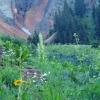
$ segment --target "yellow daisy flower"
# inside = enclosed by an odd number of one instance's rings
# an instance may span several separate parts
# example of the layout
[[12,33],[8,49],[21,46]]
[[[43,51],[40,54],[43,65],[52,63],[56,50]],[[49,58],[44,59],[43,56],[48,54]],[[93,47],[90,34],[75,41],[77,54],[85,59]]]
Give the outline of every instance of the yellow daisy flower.
[[15,80],[13,84],[16,86],[18,86],[25,82],[26,81],[20,80]]

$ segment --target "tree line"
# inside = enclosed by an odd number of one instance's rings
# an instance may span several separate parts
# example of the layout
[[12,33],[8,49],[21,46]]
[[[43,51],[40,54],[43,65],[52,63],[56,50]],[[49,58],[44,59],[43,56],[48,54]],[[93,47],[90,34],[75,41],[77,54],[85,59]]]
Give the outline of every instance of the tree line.
[[96,42],[100,43],[100,2],[99,0],[99,5],[97,7],[93,7],[92,10],[91,14],[88,15],[86,6],[84,2],[84,0],[76,0],[75,2],[75,6],[74,11],[69,7],[66,1],[66,0],[65,1],[65,2],[62,10],[59,9],[55,14],[54,21],[54,26],[52,30],[49,31],[52,33],[56,32],[57,33],[57,37],[56,42],[59,43],[75,43],[75,37],[73,36],[75,32],[78,36],[80,45],[81,44],[90,44],[94,42]]

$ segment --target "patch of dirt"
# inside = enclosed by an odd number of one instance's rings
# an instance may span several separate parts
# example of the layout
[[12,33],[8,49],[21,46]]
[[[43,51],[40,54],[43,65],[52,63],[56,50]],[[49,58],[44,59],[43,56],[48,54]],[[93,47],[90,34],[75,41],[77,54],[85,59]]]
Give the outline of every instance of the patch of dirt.
[[22,70],[23,75],[23,79],[26,80],[31,79],[29,78],[37,79],[41,79],[42,77],[42,72],[37,69],[33,68],[26,68]]

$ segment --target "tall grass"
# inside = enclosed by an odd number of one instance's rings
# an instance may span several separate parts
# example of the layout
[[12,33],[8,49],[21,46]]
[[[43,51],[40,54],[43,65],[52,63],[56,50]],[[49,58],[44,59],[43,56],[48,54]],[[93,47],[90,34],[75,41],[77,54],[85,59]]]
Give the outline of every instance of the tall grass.
[[[0,66],[0,99],[3,100],[7,100],[5,99],[12,100],[62,100],[99,100],[100,98],[100,65],[99,61],[100,59],[99,54],[100,56],[100,50],[98,49],[94,49],[89,46],[81,45],[77,42],[77,45],[55,45],[45,46],[43,42],[43,38],[41,34],[39,36],[39,42],[37,48],[37,52],[35,52],[39,55],[32,56],[34,55],[32,53],[30,57],[30,49],[27,44],[22,44],[18,45],[11,41],[7,42],[3,42],[2,46],[4,47],[3,56],[2,66]],[[26,67],[31,66],[29,65],[30,63],[32,68],[37,68],[45,76],[44,79],[39,79],[35,80],[34,78],[31,78],[27,80],[23,80],[23,75],[22,70]],[[17,81],[15,80],[19,80],[26,81],[19,84],[21,85],[15,86],[13,81]]]

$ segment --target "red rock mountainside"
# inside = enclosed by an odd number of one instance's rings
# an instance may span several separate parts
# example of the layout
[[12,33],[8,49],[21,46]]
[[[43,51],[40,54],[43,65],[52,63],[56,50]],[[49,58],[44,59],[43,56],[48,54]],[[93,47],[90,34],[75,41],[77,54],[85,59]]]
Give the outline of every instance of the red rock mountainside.
[[[9,1],[11,0],[6,1],[8,0],[3,0],[5,1],[1,1],[3,5],[1,6],[5,9],[0,8],[2,9],[0,9],[3,13],[1,13],[0,24],[0,32],[7,33],[15,35],[26,38],[28,37],[28,35],[32,33],[38,23],[42,20],[44,15],[45,9],[48,3],[48,0],[40,0],[26,12],[25,11],[25,16],[22,16],[22,14],[18,12],[18,10],[16,6],[16,3],[14,2]],[[8,20],[8,24],[6,21],[3,17],[4,16],[8,15],[6,14],[10,14],[5,18],[7,19],[12,19],[11,22],[12,20],[12,25],[9,24],[10,20]],[[5,6],[5,2],[7,2],[8,6],[7,4],[5,8],[3,6]],[[5,10],[10,10],[8,11]],[[3,12],[4,10],[5,12]],[[4,13],[4,15],[2,14]]]

